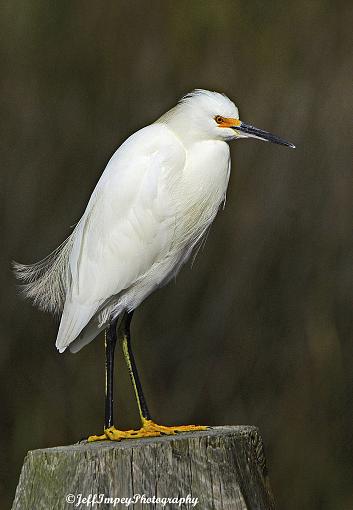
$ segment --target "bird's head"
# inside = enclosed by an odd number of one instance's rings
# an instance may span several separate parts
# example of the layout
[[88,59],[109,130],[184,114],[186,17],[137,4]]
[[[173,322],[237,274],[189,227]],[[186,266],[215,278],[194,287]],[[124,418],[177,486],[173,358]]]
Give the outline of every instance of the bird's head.
[[169,123],[177,131],[179,135],[187,137],[189,140],[202,139],[210,139],[228,141],[240,138],[256,138],[261,140],[296,148],[293,144],[266,131],[254,127],[239,120],[239,114],[238,109],[234,103],[225,95],[219,93],[201,89],[196,90],[184,96],[179,102],[177,106],[165,114],[160,120]]

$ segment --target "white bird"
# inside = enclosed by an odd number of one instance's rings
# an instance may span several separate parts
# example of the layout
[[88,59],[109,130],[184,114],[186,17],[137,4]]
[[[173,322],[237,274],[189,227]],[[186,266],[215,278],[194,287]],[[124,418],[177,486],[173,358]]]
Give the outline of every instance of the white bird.
[[[61,353],[68,347],[75,353],[95,338],[102,329],[106,330],[106,361],[107,371],[105,433],[101,436],[91,436],[90,439],[117,439],[204,429],[196,426],[164,427],[153,422],[147,408],[131,350],[129,329],[132,313],[151,292],[168,282],[180,269],[208,230],[226,196],[231,164],[228,142],[234,139],[252,137],[295,148],[289,142],[240,121],[237,108],[229,98],[219,93],[198,89],[184,96],[177,105],[153,123],[131,135],[116,151],[108,163],[92,194],[82,217],[67,240],[44,260],[29,266],[15,263],[15,273],[24,283],[24,293],[41,309],[62,314],[55,345]],[[142,423],[139,431],[120,431],[113,426],[112,393],[114,349],[116,341],[116,327],[118,323],[123,350],[135,391]]]

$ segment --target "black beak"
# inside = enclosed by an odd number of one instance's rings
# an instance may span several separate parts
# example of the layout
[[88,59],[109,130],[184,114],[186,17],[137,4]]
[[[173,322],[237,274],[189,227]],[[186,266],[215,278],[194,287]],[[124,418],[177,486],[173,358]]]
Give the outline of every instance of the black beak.
[[252,137],[256,138],[273,143],[283,145],[291,148],[295,148],[295,145],[287,141],[268,132],[254,127],[255,126],[248,125],[242,122],[241,122],[240,126],[235,126],[231,128],[244,134],[244,137]]

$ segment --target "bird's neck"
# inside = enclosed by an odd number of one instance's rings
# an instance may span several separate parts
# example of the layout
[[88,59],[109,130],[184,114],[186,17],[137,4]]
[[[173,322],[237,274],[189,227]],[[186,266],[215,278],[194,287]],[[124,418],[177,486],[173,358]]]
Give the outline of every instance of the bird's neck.
[[164,124],[167,128],[171,130],[174,134],[180,141],[185,148],[188,149],[194,144],[202,141],[211,140],[209,134],[200,132],[199,125],[197,121],[192,118],[190,118],[188,122],[185,122],[185,116],[179,113],[178,107],[169,111],[155,122]]

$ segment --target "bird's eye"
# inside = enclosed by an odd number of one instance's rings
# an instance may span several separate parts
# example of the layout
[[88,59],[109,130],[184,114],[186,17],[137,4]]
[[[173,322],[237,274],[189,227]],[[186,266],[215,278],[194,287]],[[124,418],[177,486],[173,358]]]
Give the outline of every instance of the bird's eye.
[[219,124],[223,123],[224,120],[222,116],[218,115],[216,117],[215,115],[215,120],[217,124]]

